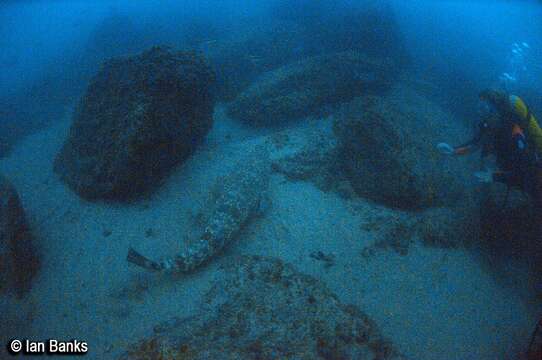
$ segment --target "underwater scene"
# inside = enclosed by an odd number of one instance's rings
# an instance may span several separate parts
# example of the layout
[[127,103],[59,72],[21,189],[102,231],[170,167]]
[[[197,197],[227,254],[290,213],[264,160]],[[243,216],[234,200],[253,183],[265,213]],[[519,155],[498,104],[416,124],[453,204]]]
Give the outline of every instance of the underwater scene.
[[179,359],[341,360],[372,359],[542,360],[542,1],[264,0],[35,1],[0,2],[0,358]]

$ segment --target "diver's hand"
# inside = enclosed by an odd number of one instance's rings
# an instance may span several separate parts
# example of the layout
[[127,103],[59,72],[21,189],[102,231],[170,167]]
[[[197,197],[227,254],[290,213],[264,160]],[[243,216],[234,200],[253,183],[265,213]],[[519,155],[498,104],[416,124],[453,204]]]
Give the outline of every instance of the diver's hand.
[[493,182],[493,174],[491,171],[487,170],[483,171],[475,172],[474,175],[478,182],[480,183],[487,184]]
[[455,153],[453,147],[446,143],[439,143],[437,146],[437,148],[440,152],[441,154],[446,155],[452,155]]

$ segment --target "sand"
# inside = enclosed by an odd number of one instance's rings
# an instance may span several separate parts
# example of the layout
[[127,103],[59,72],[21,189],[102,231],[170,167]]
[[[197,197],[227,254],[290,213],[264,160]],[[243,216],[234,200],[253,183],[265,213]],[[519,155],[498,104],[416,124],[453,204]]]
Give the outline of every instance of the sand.
[[[25,139],[8,158],[0,159],[0,169],[16,186],[36,237],[35,244],[44,263],[30,294],[23,301],[7,296],[0,297],[2,341],[12,338],[79,340],[89,342],[88,359],[111,359],[135,341],[151,333],[154,326],[173,317],[184,317],[194,313],[203,294],[212,284],[218,266],[236,254],[252,254],[274,256],[294,264],[300,271],[324,281],[342,302],[355,304],[376,321],[385,336],[389,337],[403,353],[413,359],[512,359],[524,350],[540,313],[535,296],[523,286],[521,268],[509,270],[504,282],[474,251],[430,248],[415,245],[403,256],[391,250],[381,250],[368,257],[362,251],[375,242],[387,225],[382,224],[379,229],[368,229],[364,224],[393,211],[360,199],[345,200],[334,193],[324,193],[309,182],[292,182],[277,174],[272,175],[270,186],[271,204],[262,216],[249,225],[223,255],[195,274],[179,276],[156,275],[130,265],[124,260],[129,245],[152,258],[176,254],[190,237],[190,223],[214,179],[229,170],[238,154],[265,140],[269,130],[250,130],[226,118],[222,107],[217,107],[215,125],[206,142],[191,158],[174,172],[154,194],[130,204],[91,203],[80,199],[65,186],[52,171],[52,162],[64,139],[69,126],[68,119]],[[316,251],[335,255],[334,265],[329,267],[309,255]],[[312,126],[310,121],[298,126]]]

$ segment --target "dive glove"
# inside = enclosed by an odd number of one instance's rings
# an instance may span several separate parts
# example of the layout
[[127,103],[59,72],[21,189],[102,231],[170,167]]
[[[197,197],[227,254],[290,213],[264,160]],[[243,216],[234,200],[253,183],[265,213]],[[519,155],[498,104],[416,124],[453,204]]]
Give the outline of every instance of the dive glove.
[[454,153],[454,149],[449,144],[445,143],[439,143],[437,146],[437,148],[442,154],[447,155],[453,155]]

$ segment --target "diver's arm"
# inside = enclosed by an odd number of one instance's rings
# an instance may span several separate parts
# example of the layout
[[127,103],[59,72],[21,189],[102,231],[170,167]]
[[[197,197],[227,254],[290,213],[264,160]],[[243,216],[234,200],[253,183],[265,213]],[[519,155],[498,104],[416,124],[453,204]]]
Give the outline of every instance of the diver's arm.
[[453,147],[453,154],[456,155],[465,155],[471,153],[479,148],[482,136],[482,132],[478,131],[474,138],[467,142],[461,145]]
[[[487,127],[486,122],[481,122],[475,136],[467,142],[458,146],[453,147],[445,143],[441,143],[436,146],[442,154],[449,155],[464,155],[469,154],[479,149],[480,147],[483,132]],[[488,152],[482,151],[482,157],[486,156]]]

